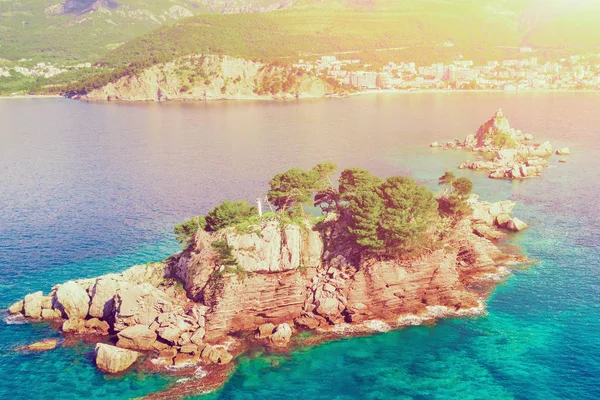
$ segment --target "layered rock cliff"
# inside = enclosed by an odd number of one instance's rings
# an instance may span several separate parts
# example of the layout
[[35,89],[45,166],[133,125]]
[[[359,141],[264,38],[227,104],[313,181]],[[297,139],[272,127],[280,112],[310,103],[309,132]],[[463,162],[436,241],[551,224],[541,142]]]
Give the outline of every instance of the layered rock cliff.
[[334,88],[321,78],[309,73],[281,65],[266,64],[227,56],[209,55],[195,55],[183,57],[171,62],[157,64],[134,75],[128,75],[77,98],[85,100],[156,101],[181,100],[248,99],[296,98],[319,98],[334,93]]
[[[515,203],[507,202],[494,203],[478,202],[475,196],[470,200],[473,215],[455,223],[441,248],[427,252],[416,259],[361,257],[345,242],[340,220],[332,218],[317,228],[309,224],[285,224],[269,218],[247,231],[230,228],[211,234],[201,230],[196,233],[195,240],[182,252],[162,262],[135,266],[122,273],[72,281],[54,286],[48,295],[38,292],[11,306],[8,312],[32,320],[51,320],[59,322],[63,333],[70,335],[92,334],[107,336],[95,351],[97,365],[104,371],[115,373],[128,368],[140,358],[149,360],[154,366],[217,365],[230,363],[233,357],[242,352],[247,340],[256,340],[269,346],[286,347],[299,331],[312,330],[333,334],[382,330],[448,317],[481,314],[484,310],[485,288],[507,274],[511,263],[523,261],[522,257],[506,254],[492,241],[503,235],[498,227],[516,219],[509,216]],[[214,244],[224,241],[239,264],[235,269],[223,265]]]

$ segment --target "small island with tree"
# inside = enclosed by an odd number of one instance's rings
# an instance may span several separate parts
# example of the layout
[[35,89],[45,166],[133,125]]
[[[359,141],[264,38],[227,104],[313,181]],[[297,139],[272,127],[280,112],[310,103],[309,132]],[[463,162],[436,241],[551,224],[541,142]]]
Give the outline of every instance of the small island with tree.
[[[265,212],[244,200],[224,201],[204,215],[193,217],[173,228],[182,251],[161,262],[135,266],[121,273],[71,281],[54,286],[49,294],[32,293],[8,308],[13,317],[36,321],[52,321],[66,336],[91,338],[97,343],[93,359],[100,370],[113,374],[132,368],[167,371],[175,365],[178,374],[192,374],[201,366],[206,374],[202,379],[187,381],[168,390],[183,396],[219,386],[229,377],[235,358],[257,344],[279,352],[348,334],[362,334],[431,322],[441,318],[479,315],[485,311],[485,299],[499,279],[509,275],[512,267],[529,263],[523,256],[502,250],[502,239],[509,232],[527,228],[523,222],[510,216],[514,203],[507,201],[492,203],[480,201],[472,192],[472,181],[448,171],[438,179],[443,189],[438,195],[405,175],[380,178],[361,168],[347,168],[337,175],[337,165],[323,162],[308,170],[293,168],[272,177],[265,199],[270,211]],[[51,348],[59,343],[33,343],[28,350]]]
[[[551,142],[535,143],[533,135],[511,128],[507,117],[503,114],[502,109],[498,109],[491,118],[480,126],[475,134],[468,134],[464,141],[456,140],[450,141],[443,145],[437,142],[430,143],[432,148],[443,147],[443,149],[462,149],[473,152],[479,153],[481,159],[474,161],[465,161],[458,168],[488,171],[488,177],[496,179],[521,179],[541,176],[543,169],[549,166],[548,159],[553,154]],[[569,149],[565,147],[554,152],[560,156],[569,155]],[[567,159],[558,160],[564,163]]]

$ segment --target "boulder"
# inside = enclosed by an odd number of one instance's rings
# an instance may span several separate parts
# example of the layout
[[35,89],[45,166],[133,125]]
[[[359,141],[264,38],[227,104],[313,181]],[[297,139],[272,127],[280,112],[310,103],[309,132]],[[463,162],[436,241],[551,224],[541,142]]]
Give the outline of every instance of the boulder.
[[335,315],[339,313],[339,301],[334,298],[322,298],[318,300],[317,310],[316,308],[317,313],[325,317]]
[[172,310],[172,303],[166,298],[165,294],[151,285],[144,283],[144,284],[129,286],[126,290],[122,290],[114,297],[115,307],[115,318],[114,327],[116,331],[122,330],[129,326],[140,324],[150,326],[158,316],[159,314]]
[[255,337],[259,339],[265,338],[269,337],[273,333],[275,329],[275,325],[271,323],[267,323],[262,325],[258,328],[258,331]]
[[32,318],[40,318],[41,314],[41,305],[44,299],[43,292],[39,291],[34,293],[26,295],[24,299],[24,303],[23,307],[24,311],[24,316]]
[[296,318],[294,321],[296,325],[310,329],[315,329],[320,325],[321,321],[313,314],[307,314]]
[[526,133],[528,134],[524,134],[524,140],[530,141],[534,139],[534,136],[532,134]]
[[137,352],[101,343],[97,343],[95,349],[95,358],[96,364],[100,370],[110,373],[119,373],[129,368],[138,358],[140,354]]
[[38,351],[47,351],[56,348],[59,343],[59,339],[52,338],[54,339],[46,339],[24,346],[18,347],[17,350]]
[[177,326],[166,326],[168,327],[160,328],[158,332],[159,336],[167,341],[172,343],[176,343],[180,336],[182,332],[181,331]]
[[154,350],[162,351],[163,350],[171,348],[172,347],[168,344],[158,339],[152,345]]
[[269,337],[270,341],[276,346],[281,347],[287,346],[291,340],[292,331],[291,327],[286,323],[281,323],[277,328],[273,334]]
[[42,319],[47,320],[54,320],[61,319],[62,317],[62,313],[60,310],[52,309],[42,309],[41,315]]
[[227,364],[231,361],[233,357],[227,350],[223,348],[210,345],[206,345],[202,351],[201,356],[202,360],[209,363],[218,364]]
[[93,318],[86,321],[85,322],[85,327],[86,333],[91,333],[104,335],[108,334],[109,328],[110,328],[108,323],[97,318]]
[[69,281],[59,286],[56,295],[57,302],[63,310],[66,316],[70,319],[84,319],[88,315],[90,299],[85,289],[83,288],[74,281]]
[[198,328],[194,334],[192,335],[190,339],[191,343],[198,344],[196,345],[202,344],[203,339],[205,335],[205,329],[203,328]]
[[73,318],[75,319],[69,319],[64,321],[62,327],[62,331],[66,333],[84,333],[86,329],[85,328],[85,321],[81,319]]
[[121,331],[117,334],[118,338],[117,346],[119,347],[137,350],[152,350],[157,337],[157,334],[144,325],[139,324],[137,325],[131,326]]
[[180,351],[181,353],[194,354],[198,352],[198,346],[194,344],[188,344],[181,346]]
[[174,348],[167,348],[160,350],[157,358],[156,359],[159,364],[173,365],[173,360],[177,355],[177,350]]
[[100,319],[107,320],[111,317],[114,312],[114,298],[122,284],[114,279],[106,278],[98,278],[91,291],[91,302],[89,310],[89,315]]
[[510,215],[506,213],[502,213],[497,215],[496,220],[495,222],[497,226],[501,227],[505,227],[511,219]]
[[508,230],[516,232],[522,231],[528,227],[527,224],[517,218],[512,218],[512,220],[508,222],[506,226]]
[[556,150],[556,154],[559,155],[569,155],[570,153],[569,148],[567,147],[566,147]]
[[189,365],[193,365],[197,364],[200,360],[200,355],[197,353],[183,353],[181,352],[177,354],[173,360],[173,365],[177,367],[181,367]]
[[8,312],[11,314],[16,314],[23,313],[24,311],[24,301],[22,300],[13,304],[8,308]]
[[440,146],[439,142],[435,141],[436,142],[432,142],[430,145],[430,147],[434,148],[439,147],[440,147]]

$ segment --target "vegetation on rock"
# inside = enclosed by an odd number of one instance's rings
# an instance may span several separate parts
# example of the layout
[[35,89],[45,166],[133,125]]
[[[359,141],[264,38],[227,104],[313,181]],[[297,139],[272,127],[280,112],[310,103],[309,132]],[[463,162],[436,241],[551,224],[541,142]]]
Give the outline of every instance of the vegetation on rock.
[[258,214],[257,208],[249,205],[247,201],[241,200],[233,201],[225,200],[219,205],[212,209],[206,216],[206,225],[205,230],[209,232],[214,232],[239,223],[253,216]]
[[206,225],[206,221],[205,217],[201,216],[196,216],[188,220],[175,226],[173,230],[176,235],[176,239],[181,245],[185,247],[190,244],[194,234],[199,230],[205,229]]
[[[203,230],[213,233],[234,225],[240,233],[255,232],[266,221],[277,220],[284,226],[294,224],[303,227],[314,225],[310,221],[310,214],[304,211],[303,206],[311,204],[321,208],[324,215],[333,214],[361,254],[388,257],[417,252],[434,247],[443,233],[439,228],[443,216],[459,217],[468,213],[470,208],[467,202],[472,189],[472,182],[465,177],[458,178],[451,172],[446,172],[438,181],[449,188],[438,200],[425,186],[418,185],[413,179],[401,176],[393,176],[384,180],[361,168],[349,168],[341,172],[337,188],[331,180],[338,167],[332,163],[321,163],[309,170],[294,168],[276,175],[271,179],[267,199],[277,211],[259,216],[255,207],[250,206],[246,201],[225,201],[210,211],[206,217],[196,217],[176,227],[176,232],[183,243],[190,242],[195,229],[202,229],[202,222],[206,221]],[[225,240],[218,240],[213,245],[219,256],[219,264],[231,267],[238,265]],[[324,224],[322,216],[319,221]]]
[[472,183],[468,178],[464,177],[457,178],[454,173],[448,171],[438,179],[438,184],[447,187],[443,195],[438,198],[439,208],[442,213],[455,217],[461,217],[471,212],[471,208],[467,202],[472,190]]

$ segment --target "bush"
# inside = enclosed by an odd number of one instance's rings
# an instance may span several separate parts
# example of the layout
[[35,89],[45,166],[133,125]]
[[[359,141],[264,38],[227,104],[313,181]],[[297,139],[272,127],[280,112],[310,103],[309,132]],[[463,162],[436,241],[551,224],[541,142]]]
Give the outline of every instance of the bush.
[[493,136],[492,140],[492,144],[494,147],[501,148],[515,148],[517,145],[515,141],[508,132],[504,132],[500,131],[502,132],[498,132]]
[[211,210],[206,217],[206,225],[205,230],[209,232],[214,232],[227,227],[235,225],[253,216],[258,215],[257,208],[249,205],[245,200],[239,200],[234,202],[226,200]]
[[173,231],[176,235],[176,240],[184,247],[188,245],[192,242],[194,235],[198,230],[205,229],[206,225],[205,217],[201,216],[196,216],[188,220],[175,226]]
[[225,240],[218,240],[212,243],[213,248],[217,253],[217,263],[224,266],[229,267],[234,266],[238,266],[238,261],[233,255],[232,251],[230,247]]
[[471,192],[473,187],[472,183],[468,178],[462,177],[461,177],[452,182],[452,186],[456,192],[456,194],[462,197],[468,196]]

